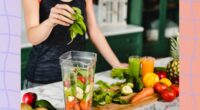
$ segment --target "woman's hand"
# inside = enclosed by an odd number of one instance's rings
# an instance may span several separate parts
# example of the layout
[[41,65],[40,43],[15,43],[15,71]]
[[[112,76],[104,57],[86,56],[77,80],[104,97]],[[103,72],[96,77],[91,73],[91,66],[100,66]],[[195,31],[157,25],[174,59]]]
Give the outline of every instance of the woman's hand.
[[116,65],[112,68],[128,68],[128,64],[126,63],[120,63]]
[[58,4],[52,8],[51,9],[49,17],[47,20],[47,21],[49,25],[54,27],[54,26],[58,25],[69,26],[74,23],[72,16],[72,15],[76,13],[74,11],[69,5],[65,4]]

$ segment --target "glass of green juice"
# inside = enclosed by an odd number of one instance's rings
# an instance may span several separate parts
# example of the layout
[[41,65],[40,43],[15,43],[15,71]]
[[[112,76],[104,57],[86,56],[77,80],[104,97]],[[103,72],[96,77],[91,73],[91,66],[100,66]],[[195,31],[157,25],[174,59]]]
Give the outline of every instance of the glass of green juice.
[[134,77],[139,77],[140,76],[140,72],[141,66],[140,57],[138,56],[130,56],[129,59],[129,71],[133,78]]

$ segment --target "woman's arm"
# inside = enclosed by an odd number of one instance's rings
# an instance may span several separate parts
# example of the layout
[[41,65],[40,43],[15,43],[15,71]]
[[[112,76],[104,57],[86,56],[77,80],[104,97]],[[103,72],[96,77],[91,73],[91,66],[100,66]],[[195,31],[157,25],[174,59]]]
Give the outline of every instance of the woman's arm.
[[86,0],[86,7],[87,19],[88,33],[90,37],[91,40],[103,56],[110,65],[114,68],[122,68],[127,67],[127,64],[123,64],[121,63],[120,62],[110,47],[106,39],[102,33],[97,25],[95,18],[93,6],[93,0]]
[[68,26],[73,23],[73,21],[71,15],[72,14],[74,14],[74,12],[72,8],[67,5],[61,4],[56,5],[56,6],[51,9],[50,15],[48,19],[41,23],[39,23],[39,0],[23,0],[24,13],[25,17],[25,21],[27,33],[28,38],[29,42],[33,44],[33,45],[37,45],[41,43],[46,40],[54,27],[59,24],[59,25]]

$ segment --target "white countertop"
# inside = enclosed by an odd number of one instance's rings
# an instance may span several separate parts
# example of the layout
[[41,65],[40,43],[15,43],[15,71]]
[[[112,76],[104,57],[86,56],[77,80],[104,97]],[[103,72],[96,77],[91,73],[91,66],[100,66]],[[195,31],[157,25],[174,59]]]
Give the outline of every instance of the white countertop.
[[[64,110],[64,98],[63,87],[62,82],[56,82],[58,83],[54,83],[46,85],[33,88],[21,91],[21,98],[23,94],[27,92],[33,92],[37,94],[38,95],[38,99],[44,99],[49,101],[59,110]],[[179,98],[176,98],[174,101],[170,102],[166,102],[158,101],[148,105],[137,108],[137,110],[168,110],[178,110],[179,108]],[[113,83],[120,80],[114,79],[113,80],[110,76],[111,71],[104,71],[106,72],[102,72],[95,75],[95,81],[101,80],[106,81],[110,83]],[[165,59],[160,59],[156,61],[155,66],[166,66],[167,64],[171,59],[172,58],[163,58]]]

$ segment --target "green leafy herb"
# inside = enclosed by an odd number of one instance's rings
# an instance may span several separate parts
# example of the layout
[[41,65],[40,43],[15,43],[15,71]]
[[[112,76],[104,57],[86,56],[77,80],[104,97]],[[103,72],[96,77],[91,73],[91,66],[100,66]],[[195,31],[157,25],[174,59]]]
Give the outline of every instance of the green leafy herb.
[[71,25],[69,31],[70,29],[70,36],[71,40],[68,44],[68,45],[73,42],[73,41],[79,33],[79,35],[84,35],[84,34],[86,31],[86,26],[84,22],[84,17],[83,19],[82,13],[80,9],[76,7],[72,7],[75,12],[75,14],[71,16],[75,19],[75,22]]
[[93,96],[93,102],[94,106],[103,105],[113,103],[123,104],[127,104],[130,100],[134,94],[133,92],[129,93],[131,94],[125,95],[122,93],[121,94],[121,89],[125,86],[131,87],[130,88],[131,90],[131,92],[134,85],[130,83],[125,83],[119,82],[112,84],[111,85],[101,80],[97,81],[97,83],[99,87],[94,91]]
[[84,84],[79,80],[77,80],[77,86],[81,88],[82,89],[84,89]]
[[117,68],[113,68],[112,71],[111,75],[112,77],[113,78],[126,79],[126,75],[128,74],[128,69]]
[[100,80],[95,83],[100,86],[99,87],[99,88],[104,89],[106,89],[107,87],[107,89],[111,87],[108,83],[101,80]]

